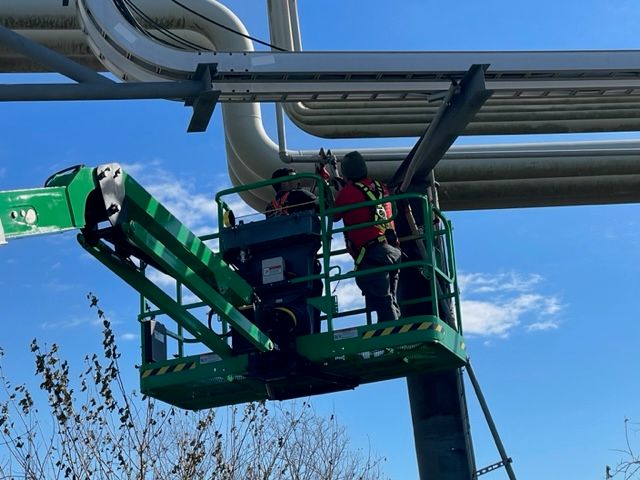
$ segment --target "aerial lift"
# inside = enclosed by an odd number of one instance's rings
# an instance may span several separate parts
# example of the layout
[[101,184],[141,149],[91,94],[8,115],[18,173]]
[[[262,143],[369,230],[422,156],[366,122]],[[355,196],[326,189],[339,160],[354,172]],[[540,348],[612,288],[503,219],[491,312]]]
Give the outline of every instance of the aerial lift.
[[[333,248],[332,239],[347,228],[334,228],[331,192],[322,178],[307,174],[298,177],[318,186],[319,210],[245,223],[224,222],[232,216],[225,197],[275,184],[270,180],[223,191],[217,195],[219,226],[216,234],[198,238],[116,164],[73,167],[49,177],[43,188],[0,192],[0,244],[19,237],[77,229],[79,244],[141,294],[140,322],[142,359],[140,374],[141,392],[179,407],[193,410],[252,401],[288,399],[355,388],[361,384],[408,376],[412,409],[421,476],[426,465],[439,478],[473,478],[503,466],[514,479],[509,460],[492,428],[502,461],[476,472],[463,402],[460,369],[465,365],[476,388],[462,333],[451,225],[439,210],[432,169],[492,92],[485,88],[484,75],[487,65],[473,65],[465,75],[453,76],[449,90],[428,98],[444,100],[430,125],[394,177],[395,195],[343,208],[371,207],[388,200],[395,205],[394,218],[403,234],[401,241],[408,258],[401,264],[401,319],[375,324],[366,309],[342,310],[334,293],[338,282],[363,275],[367,272],[344,272],[335,258],[346,251]],[[82,83],[72,86],[74,98],[129,98],[184,97],[195,110],[189,131],[205,130],[217,101],[256,101],[256,94],[239,96],[234,74],[218,70],[218,64],[198,64],[196,72],[179,82],[154,82],[140,85],[112,84],[108,80],[0,29],[3,39],[21,51],[50,65]],[[169,295],[144,274],[149,266],[174,278],[179,286],[175,296]],[[438,427],[420,425],[420,416],[428,420],[442,416],[452,423]],[[196,302],[183,304],[183,287],[198,297]],[[20,87],[12,98],[33,98]],[[278,99],[293,87],[277,85]],[[203,307],[209,310],[205,323],[196,312]],[[420,376],[432,373],[439,376],[435,382]],[[431,393],[448,401],[434,404]],[[233,59],[244,62],[251,56],[245,53]],[[491,428],[490,416],[479,394],[482,406]],[[213,314],[218,315],[220,327],[213,327]],[[176,323],[174,328],[167,328],[167,318]],[[436,384],[441,393],[426,391]],[[356,95],[364,87],[355,83]],[[170,353],[168,342],[177,347]],[[453,460],[443,466],[442,458]]]
[[[232,222],[229,197],[294,178],[279,178],[229,189],[216,194],[219,224],[217,233],[200,238],[194,234],[117,164],[72,167],[51,176],[41,188],[0,192],[0,244],[22,237],[79,229],[79,244],[141,294],[140,310],[141,346],[140,386],[143,393],[181,408],[194,410],[254,401],[290,399],[356,388],[362,384],[403,377],[415,378],[413,389],[429,397],[419,376],[432,373],[462,394],[460,368],[465,366],[472,375],[463,338],[451,224],[438,209],[431,169],[489,93],[483,88],[483,66],[475,66],[449,90],[441,113],[417,143],[394,177],[395,195],[335,209],[332,204],[333,193],[323,177],[301,173],[295,179],[317,187],[318,212],[308,211],[251,222]],[[352,208],[369,207],[389,201],[394,205],[394,216],[407,257],[401,264],[400,306],[404,315],[398,320],[375,324],[366,308],[343,310],[335,293],[337,283],[373,272],[344,272],[336,258],[347,251],[333,246],[332,239],[353,227],[334,227],[333,214]],[[443,412],[463,425],[452,430],[466,432],[449,441],[471,452],[466,411]],[[502,466],[514,475],[496,434],[502,461],[477,472],[472,462],[456,462],[456,469],[466,470],[470,479]],[[174,278],[179,286],[174,296],[168,294],[145,273],[149,266]],[[435,440],[432,428],[423,429],[426,453]],[[195,302],[183,304],[183,287],[198,298]],[[204,307],[209,311],[204,322],[196,312]],[[413,415],[417,441],[423,426],[417,424]],[[412,410],[423,411],[425,406],[412,402]],[[219,326],[211,321],[217,314]]]
[[[423,195],[406,193],[379,200],[401,205],[409,200],[422,203],[425,229],[409,240],[419,242],[427,253],[424,259],[403,262],[401,269],[418,268],[433,287],[409,304],[428,303],[430,313],[406,316],[396,321],[374,323],[366,309],[343,311],[333,291],[336,283],[367,272],[343,272],[335,257],[346,252],[332,247],[332,239],[347,227],[336,228],[332,221],[331,193],[325,182],[311,174],[298,174],[297,179],[318,184],[319,212],[307,211],[246,223],[230,224],[226,198],[243,190],[263,188],[276,181],[271,180],[218,192],[216,197],[221,225],[216,235],[198,238],[116,163],[91,168],[78,165],[49,177],[43,188],[0,192],[0,240],[5,242],[22,237],[77,229],[79,245],[143,295],[142,310],[139,317],[142,335],[141,392],[184,409],[198,409],[268,399],[280,400],[354,388],[361,384],[405,376],[418,372],[463,367],[467,358],[461,326],[459,300],[450,223]],[[148,265],[170,275],[199,299],[187,306],[161,289],[144,273]],[[220,329],[197,318],[193,311],[205,305],[220,319]],[[197,343],[202,351],[192,355],[183,354],[186,343]],[[206,244],[213,239],[220,244],[217,252]],[[178,346],[173,353],[167,349],[170,338]],[[370,201],[343,209],[375,204]],[[177,328],[168,328],[168,319],[174,321]],[[454,314],[454,323],[444,315]],[[453,305],[453,313],[443,306]]]
[[[253,401],[290,399],[356,388],[362,384],[415,375],[453,373],[455,382],[462,366],[467,367],[474,387],[478,387],[469,364],[462,329],[451,224],[434,204],[434,196],[404,190],[400,181],[395,195],[339,208],[332,207],[333,192],[324,178],[311,174],[302,174],[227,189],[216,194],[219,224],[217,233],[197,237],[116,163],[94,167],[76,166],[54,174],[40,188],[0,192],[0,244],[23,237],[77,230],[80,245],[141,294],[140,324],[142,360],[139,371],[141,392],[180,408],[195,410]],[[338,282],[386,269],[344,272],[337,258],[347,252],[331,241],[349,229],[373,225],[375,221],[352,227],[336,227],[333,222],[334,213],[392,201],[395,219],[407,257],[400,265],[401,277],[410,288],[401,288],[400,303],[403,315],[399,320],[375,323],[366,308],[342,309],[335,293]],[[292,180],[315,186],[318,199],[317,209],[251,221],[234,219],[228,199],[240,193]],[[178,289],[172,297],[144,274],[149,266],[176,279]],[[470,465],[471,478],[503,466],[513,473],[497,433],[493,432],[503,460],[478,472]],[[424,135],[401,169],[416,173],[416,159],[422,158],[422,142],[430,136]],[[188,289],[198,300],[183,304],[183,289]],[[494,428],[480,392],[479,397],[490,427]],[[204,319],[197,317],[203,307],[209,310]],[[186,354],[185,346],[200,351]],[[214,328],[212,316],[220,320]]]
[[[189,131],[205,131],[217,102],[390,100],[442,102],[422,140],[393,178],[400,194],[393,197],[407,261],[402,264],[400,295],[403,317],[398,321],[375,325],[365,311],[345,311],[332,293],[336,283],[359,274],[341,272],[332,238],[342,230],[332,227],[332,206],[324,201],[318,216],[308,214],[234,225],[221,223],[216,234],[201,239],[190,232],[117,165],[73,168],[50,177],[44,188],[0,193],[0,243],[22,236],[79,228],[80,244],[142,294],[140,319],[143,359],[139,375],[143,392],[184,408],[197,409],[252,400],[291,398],[352,388],[367,382],[407,376],[421,479],[470,479],[504,466],[510,478],[515,477],[485,407],[484,411],[503,460],[480,470],[474,468],[460,368],[464,365],[482,405],[482,397],[464,349],[450,225],[438,210],[437,191],[431,169],[492,91],[497,102],[524,118],[520,123],[535,132],[568,127],[563,121],[531,122],[530,107],[518,111],[520,103],[585,101],[592,116],[572,107],[568,125],[619,130],[636,124],[626,114],[616,117],[606,99],[638,95],[637,52],[448,52],[444,55],[412,52],[190,52],[157,52],[155,45],[112,7],[120,1],[78,0],[78,10],[92,50],[122,80],[139,79],[142,83],[117,83],[0,27],[0,43],[74,80],[78,84],[2,85],[0,100],[60,100],[162,98],[182,99],[194,111]],[[180,287],[173,298],[144,275],[149,265],[175,278]],[[524,194],[516,187],[507,202],[501,182],[494,182],[501,199],[483,200],[485,206],[522,205]],[[229,217],[224,198],[245,189],[267,187],[269,182],[220,193],[217,198],[220,218]],[[634,190],[606,191],[606,199],[635,199]],[[182,286],[199,297],[196,303],[183,304]],[[542,183],[538,182],[528,192],[544,198]],[[464,94],[462,75],[471,66],[468,77],[469,95]],[[204,323],[197,315],[202,306],[211,312]],[[444,187],[442,198],[451,205],[452,195]],[[295,248],[282,248],[285,231],[289,247],[294,237]],[[484,134],[496,126],[484,120]],[[167,328],[165,317],[175,321],[175,329]],[[518,129],[509,124],[501,132],[513,133]],[[212,325],[213,313],[220,318],[219,328]],[[483,67],[489,81],[484,89]],[[166,344],[174,341],[175,354]]]

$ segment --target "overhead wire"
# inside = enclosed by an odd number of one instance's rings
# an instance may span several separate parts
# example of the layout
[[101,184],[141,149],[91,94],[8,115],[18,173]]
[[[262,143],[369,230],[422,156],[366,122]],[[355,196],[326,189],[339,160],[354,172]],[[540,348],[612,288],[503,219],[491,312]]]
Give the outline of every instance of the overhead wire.
[[140,24],[136,18],[127,7],[128,0],[113,0],[113,2],[126,20],[135,28],[141,33],[146,36],[153,39],[165,44],[177,48],[181,48],[167,42],[162,39],[157,37],[146,29]]
[[175,4],[195,15],[200,18],[221,28],[225,30],[235,34],[251,40],[257,43],[271,48],[278,51],[287,52],[288,50],[256,38],[249,35],[241,32],[231,27],[225,25],[209,18],[202,14],[190,8],[177,0],[170,0]]
[[[190,49],[198,51],[210,51],[210,48],[198,44],[178,35],[161,25],[148,15],[131,0],[112,0],[128,22],[145,35],[166,45],[183,50]],[[251,40],[257,43],[271,48],[278,51],[286,52],[288,50],[239,31],[233,28],[216,21],[192,9],[186,5],[176,0],[171,0],[174,4],[204,20],[232,33]],[[139,22],[129,9],[129,8],[155,29],[173,41],[178,43],[173,43],[157,36]]]
[[[170,31],[163,27],[146,14],[130,0],[113,0],[113,2],[126,20],[142,34],[159,42],[170,47],[182,50],[208,50],[208,49],[185,39]],[[155,27],[159,31],[176,42],[178,42],[178,44],[169,41],[154,34],[139,22],[135,15],[134,16],[129,9],[130,8],[139,16]]]
[[136,20],[131,13],[127,8],[124,3],[123,0],[113,0],[113,2],[116,7],[127,21],[131,24],[137,27],[138,27],[137,21]]
[[124,0],[125,3],[140,17],[157,30],[163,34],[181,45],[176,45],[154,35],[141,25],[139,26],[144,29],[146,34],[159,41],[170,46],[184,50],[187,48],[191,50],[202,51],[208,51],[211,49],[200,45],[176,34],[161,25],[148,15],[130,0]]

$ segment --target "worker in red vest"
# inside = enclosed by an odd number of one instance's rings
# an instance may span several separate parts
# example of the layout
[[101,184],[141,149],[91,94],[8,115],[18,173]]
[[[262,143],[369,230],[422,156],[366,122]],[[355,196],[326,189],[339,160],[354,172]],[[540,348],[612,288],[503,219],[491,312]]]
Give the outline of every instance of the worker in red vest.
[[[392,208],[390,202],[352,209],[334,215],[334,221],[343,220],[345,227],[376,221],[378,224],[350,230],[345,232],[347,249],[354,259],[355,269],[359,272],[378,267],[397,265],[402,257],[392,219]],[[360,152],[354,151],[345,155],[341,163],[341,172],[347,183],[338,193],[334,207],[340,207],[372,200],[378,200],[389,195],[387,187],[382,182],[368,178],[367,166]],[[376,311],[378,322],[382,321],[397,320],[400,316],[400,310],[396,298],[399,270],[392,270],[368,274],[356,277],[356,282],[365,297],[367,309]]]
[[[276,193],[275,198],[265,207],[265,214],[267,218],[275,216],[288,215],[307,210],[318,211],[317,199],[315,195],[306,189],[299,187],[298,183],[293,180],[272,184]],[[281,168],[273,172],[272,179],[296,175],[296,170],[290,166],[286,168]]]

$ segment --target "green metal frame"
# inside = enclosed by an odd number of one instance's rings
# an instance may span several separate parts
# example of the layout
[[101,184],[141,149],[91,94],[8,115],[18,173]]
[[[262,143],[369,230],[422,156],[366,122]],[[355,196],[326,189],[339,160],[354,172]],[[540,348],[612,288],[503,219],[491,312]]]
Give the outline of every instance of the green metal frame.
[[[308,303],[322,311],[326,332],[298,337],[296,345],[297,353],[318,370],[290,377],[285,380],[267,382],[251,377],[249,364],[252,354],[238,354],[232,360],[204,355],[182,356],[184,343],[189,341],[179,333],[168,333],[178,344],[177,358],[143,366],[141,370],[141,384],[143,392],[184,408],[197,409],[272,398],[288,398],[351,388],[361,384],[400,377],[429,370],[456,368],[467,363],[467,355],[461,327],[459,293],[456,275],[451,223],[436,209],[431,206],[426,196],[409,193],[390,196],[377,201],[368,201],[339,208],[332,208],[332,197],[321,178],[311,174],[300,174],[228,189],[217,193],[219,229],[232,228],[224,224],[230,196],[246,191],[269,187],[275,183],[297,180],[318,186],[317,192],[322,246],[318,257],[323,266],[322,273],[288,280],[292,284],[321,279],[324,284],[324,296],[308,299]],[[357,228],[382,222],[375,222],[349,227],[335,227],[332,219],[334,214],[352,209],[392,201],[394,219],[398,214],[395,202],[414,199],[423,202],[425,232],[418,240],[423,241],[427,254],[425,261],[402,262],[401,268],[419,268],[427,278],[437,279],[449,288],[439,294],[436,283],[431,281],[431,289],[424,297],[404,303],[432,302],[435,315],[406,318],[374,325],[366,309],[339,310],[336,298],[331,292],[337,282],[396,267],[383,267],[362,272],[342,272],[341,267],[332,263],[332,259],[346,251],[330,249],[333,236]],[[438,300],[444,298],[450,300],[454,306],[456,320],[454,328],[439,317]],[[361,326],[335,329],[337,321],[362,317],[364,313],[366,318]],[[141,311],[139,319],[157,318],[163,311]],[[232,327],[222,320],[222,331],[226,332]],[[196,302],[184,308],[198,308],[203,304]],[[218,234],[207,236],[207,240],[218,239]],[[443,245],[443,252],[436,249],[437,244]],[[177,297],[182,289],[177,283]],[[225,247],[221,240],[220,248],[223,252]]]

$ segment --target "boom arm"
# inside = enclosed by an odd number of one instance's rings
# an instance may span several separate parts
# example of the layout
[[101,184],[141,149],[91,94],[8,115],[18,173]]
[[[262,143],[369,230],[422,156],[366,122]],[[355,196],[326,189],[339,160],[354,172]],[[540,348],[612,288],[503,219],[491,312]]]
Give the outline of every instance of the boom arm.
[[9,239],[17,238],[34,235],[60,232],[72,229],[79,229],[85,227],[85,208],[89,193],[95,189],[90,169],[79,166],[54,175],[47,181],[44,188],[6,191],[0,193],[0,242],[4,244]]
[[254,302],[253,288],[204,243],[131,177],[116,163],[92,168],[79,166],[60,172],[49,178],[43,188],[0,192],[0,242],[21,237],[80,229],[78,240],[84,248],[181,325],[198,340],[222,357],[231,355],[230,348],[222,338],[206,327],[146,277],[140,266],[132,261],[134,257],[166,273],[182,283],[199,297],[260,351],[268,351],[274,348],[273,342],[236,308]]

